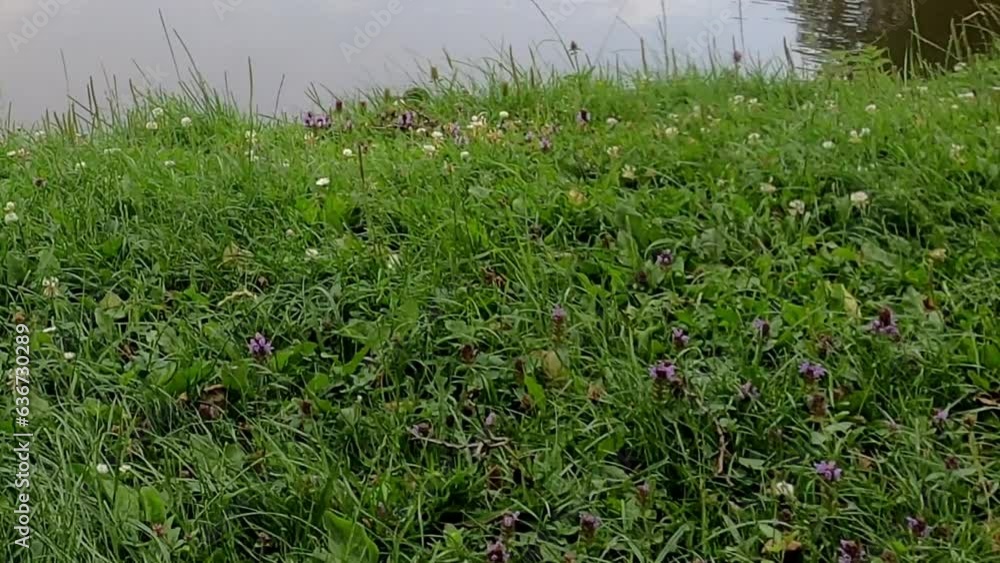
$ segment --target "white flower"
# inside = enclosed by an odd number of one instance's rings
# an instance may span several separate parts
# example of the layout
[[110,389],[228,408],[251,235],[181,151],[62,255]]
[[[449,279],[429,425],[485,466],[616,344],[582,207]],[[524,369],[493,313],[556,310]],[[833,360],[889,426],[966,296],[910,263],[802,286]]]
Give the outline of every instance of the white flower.
[[57,327],[53,326],[49,326],[42,330],[43,333],[49,334],[57,332]]
[[152,110],[152,116],[155,118],[159,118],[163,116],[164,115],[164,111],[161,107],[157,107]]
[[63,356],[66,361],[72,361],[76,358],[76,354],[72,352],[64,352]]
[[747,103],[751,106],[755,106],[759,104],[759,100],[756,98],[750,98]]
[[800,105],[800,109],[804,111],[810,111],[814,109],[814,105],[811,101],[807,101]]
[[7,202],[4,209],[5,210],[4,221],[7,224],[12,224],[17,222],[19,218],[15,211],[17,205],[13,202]]
[[244,138],[252,144],[257,144],[257,132],[253,130],[247,130],[244,134]]
[[622,178],[633,180],[636,178],[636,170],[634,166],[626,164],[623,168],[621,174]]
[[282,161],[281,166],[284,168],[289,168],[290,166],[290,161],[286,159]]
[[857,144],[863,141],[859,132],[855,130],[851,130],[849,136],[849,142]]
[[386,266],[388,270],[393,270],[400,265],[401,261],[397,253],[390,253],[388,257]]
[[669,115],[668,113],[668,118],[672,121],[677,121],[681,118],[680,117],[677,113],[670,113]]
[[176,166],[176,162],[172,160],[168,160],[164,162],[164,166],[168,168],[172,168]]
[[867,205],[869,201],[869,197],[867,193],[863,191],[855,191],[850,196],[850,200],[852,204],[856,207],[863,207]]
[[415,133],[419,135],[423,135],[426,133],[426,129],[424,127],[420,127],[415,130]]
[[836,147],[835,142],[827,140],[829,141],[825,141],[821,144],[823,149],[830,150]]
[[295,231],[292,229],[290,228],[285,231],[285,236],[290,238],[295,236]]
[[469,151],[462,151],[460,154],[460,158],[464,160],[468,160],[471,156]]
[[46,135],[46,131],[44,130],[38,130],[33,133],[33,135],[34,139],[38,140],[43,139]]
[[105,475],[109,473],[110,472],[110,468],[107,464],[101,463],[100,463],[96,465],[96,470],[98,474]]
[[611,146],[606,149],[607,154],[612,158],[616,158],[619,156],[620,152],[620,147],[618,146]]
[[305,255],[307,259],[317,259],[319,256],[319,252],[317,249],[313,248],[307,248],[305,252]]
[[664,135],[669,138],[671,138],[676,137],[679,133],[679,132],[678,128],[674,127],[669,127],[664,130]]
[[957,94],[958,98],[963,99],[973,99],[977,98],[975,92],[970,91],[968,92],[964,92]]
[[260,157],[255,152],[252,148],[244,152],[245,156],[249,157],[248,158],[251,162],[255,162],[259,161]]
[[925,93],[928,92],[929,88],[926,86],[925,86],[922,85],[917,87],[917,91],[921,93]]
[[619,122],[619,120],[614,117],[608,117],[606,121],[606,124],[610,127],[612,127],[616,126]]
[[43,295],[49,298],[55,298],[59,293],[59,282],[58,278],[54,277],[47,277],[42,280],[43,291]]
[[734,105],[738,105],[743,103],[745,101],[745,97],[741,95],[735,95],[730,98],[730,103]]
[[4,211],[7,212],[11,212],[16,210],[16,205],[13,201],[9,201],[5,204]]
[[344,148],[346,149],[343,149],[342,154],[343,156],[348,158],[353,157],[353,153],[352,149],[348,148]]
[[192,118],[185,116],[180,121],[181,126],[185,128],[191,127],[193,125],[193,121]]
[[121,152],[121,148],[112,147],[104,149],[103,154],[105,155],[109,155]]
[[762,136],[758,133],[754,132],[755,133],[750,133],[747,138],[748,143],[756,143],[760,141]]
[[76,171],[82,170],[86,168],[87,166],[86,162],[80,161],[82,162],[77,162],[74,167]]
[[827,109],[832,110],[836,110],[837,108],[837,104],[835,100],[826,100],[825,104]]
[[937,262],[942,262],[946,259],[947,255],[947,250],[944,248],[937,248],[929,251],[928,256],[933,260]]
[[866,128],[862,128],[860,132],[860,136],[864,137],[870,135],[871,131],[869,128],[865,127]]
[[805,211],[805,203],[801,200],[796,199],[792,201],[788,204],[789,213],[794,216],[804,215]]
[[960,159],[961,155],[965,148],[963,145],[953,144],[952,143],[950,151],[951,157],[955,159]]
[[773,493],[777,496],[788,498],[794,498],[795,494],[795,489],[793,485],[784,481],[780,481],[773,484]]
[[954,71],[957,72],[961,72],[967,68],[967,64],[963,62],[958,62],[954,67]]
[[324,187],[329,186],[331,181],[329,177],[323,177],[318,179],[314,184],[318,187]]
[[866,106],[865,111],[869,113],[876,113],[878,108],[875,104],[868,104],[870,105]]
[[444,136],[444,134],[440,131],[435,130],[431,133],[431,137],[436,140],[441,140]]
[[426,144],[422,146],[422,150],[428,155],[432,155],[436,153],[437,149],[434,145]]
[[132,470],[131,466],[127,464],[122,464],[118,469],[119,473],[123,474],[132,471]]
[[147,122],[145,126],[147,130],[157,130],[158,128],[158,123],[155,121],[153,121],[152,120]]
[[505,119],[509,118],[510,115],[509,112],[505,111],[500,111],[499,114],[498,113],[500,119]]
[[768,195],[774,194],[777,190],[777,187],[775,186],[770,182],[765,182],[761,184],[759,189],[763,194]]

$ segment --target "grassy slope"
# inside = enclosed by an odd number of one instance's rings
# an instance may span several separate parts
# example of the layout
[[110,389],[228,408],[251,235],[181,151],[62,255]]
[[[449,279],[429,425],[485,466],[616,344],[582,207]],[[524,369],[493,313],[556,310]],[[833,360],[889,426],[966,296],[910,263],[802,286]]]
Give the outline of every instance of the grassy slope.
[[[131,124],[87,137],[10,135],[0,154],[0,200],[15,202],[19,221],[0,228],[0,305],[7,325],[22,310],[32,328],[35,532],[32,561],[304,561],[310,553],[342,549],[352,521],[365,527],[385,561],[481,561],[505,511],[519,511],[521,523],[506,545],[518,561],[560,560],[568,550],[589,561],[753,561],[775,529],[795,536],[810,561],[832,561],[840,539],[863,541],[873,557],[890,548],[904,561],[984,561],[995,559],[998,417],[982,394],[998,390],[998,184],[1000,64],[993,60],[954,75],[907,86],[860,70],[851,82],[825,77],[809,82],[728,75],[621,84],[572,78],[535,88],[497,88],[475,95],[443,92],[415,105],[427,130],[483,112],[489,123],[458,148],[447,134],[430,156],[421,147],[432,139],[393,128],[393,105],[336,115],[334,129],[309,143],[300,124],[253,126],[233,112],[199,113],[180,99],[164,99],[157,131],[145,128],[152,106],[132,114]],[[662,359],[676,361],[685,392],[656,391],[647,368]],[[886,305],[897,313],[900,341],[869,334],[864,327]],[[273,339],[276,354],[262,363],[248,357],[246,340],[258,331]],[[812,466],[829,458],[844,468],[841,482],[823,483]],[[815,386],[797,373],[804,360],[822,363],[831,374]],[[10,550],[11,493],[0,498],[3,550]],[[604,519],[593,542],[579,536],[581,511]],[[936,532],[920,540],[907,531],[905,516],[924,517]],[[550,153],[523,137],[555,124]],[[416,440],[409,430],[422,422],[445,444]],[[741,401],[738,387],[749,380],[761,390],[758,401]],[[750,321],[769,319],[771,337],[756,339]],[[794,484],[794,499],[775,498],[776,481]],[[852,207],[848,195],[863,189],[871,199],[865,208]],[[5,443],[0,477],[12,481],[11,455]],[[675,326],[691,335],[683,351],[671,342]],[[359,143],[370,143],[362,182],[357,155]],[[59,296],[43,295],[45,277],[59,278]],[[569,313],[561,330],[550,319],[557,303]],[[677,257],[668,269],[653,262],[665,248]],[[256,128],[255,163],[246,157],[250,127]],[[581,106],[595,116],[587,128],[574,121]],[[945,407],[951,418],[937,429],[930,417]],[[650,500],[640,504],[635,487],[650,482]],[[788,212],[795,199],[805,202],[804,217]],[[23,146],[31,157],[2,156]],[[871,133],[852,144],[850,129]]]

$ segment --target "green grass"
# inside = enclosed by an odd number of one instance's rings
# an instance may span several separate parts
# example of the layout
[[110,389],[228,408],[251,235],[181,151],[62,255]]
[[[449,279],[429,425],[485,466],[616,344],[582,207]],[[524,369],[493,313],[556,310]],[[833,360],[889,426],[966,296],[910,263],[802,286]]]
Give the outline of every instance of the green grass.
[[[519,523],[503,542],[517,561],[633,561],[835,561],[840,540],[863,543],[871,561],[999,561],[1000,301],[1000,59],[977,60],[960,72],[907,83],[864,66],[807,80],[726,71],[629,81],[578,75],[529,85],[524,78],[467,92],[441,84],[406,102],[348,103],[329,130],[308,141],[301,123],[256,119],[196,96],[154,98],[77,138],[72,118],[53,125],[44,136],[12,131],[0,144],[0,202],[13,201],[17,220],[0,227],[0,306],[4,319],[1,365],[12,367],[15,320],[30,326],[33,533],[29,555],[12,546],[13,489],[0,497],[4,561],[100,562],[319,561],[483,561],[506,512],[518,511]],[[894,311],[901,337],[874,335],[867,326],[886,306]],[[665,359],[675,363],[680,384],[652,382],[648,368]],[[273,356],[253,359],[246,343],[258,331],[274,342]],[[824,459],[838,462],[843,479],[826,483],[813,467]],[[830,373],[814,384],[798,373],[802,361],[821,363]],[[0,481],[14,482],[14,453],[4,440]],[[580,530],[580,513],[595,514],[604,522],[591,539]],[[907,528],[907,516],[924,519],[933,531],[919,538]],[[425,134],[394,126],[408,108]],[[446,127],[458,122],[470,143],[458,147]],[[760,397],[744,401],[739,388],[750,381]],[[674,344],[674,327],[691,338],[682,350]],[[757,318],[770,322],[769,336],[754,333]],[[587,127],[575,121],[581,107],[593,114]],[[947,422],[933,423],[934,409],[949,409]],[[666,249],[675,257],[671,266],[655,263]],[[482,128],[466,128],[477,113],[485,116]],[[568,313],[561,323],[551,317],[558,304]]]

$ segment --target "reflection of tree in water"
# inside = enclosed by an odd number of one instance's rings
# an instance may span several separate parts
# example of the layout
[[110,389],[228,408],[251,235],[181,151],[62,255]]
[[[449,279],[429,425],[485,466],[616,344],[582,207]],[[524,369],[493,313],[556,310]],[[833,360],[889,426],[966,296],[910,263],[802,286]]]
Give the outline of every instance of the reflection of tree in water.
[[[873,43],[888,49],[890,58],[898,64],[902,63],[913,43],[914,21],[920,34],[928,42],[946,48],[952,33],[951,24],[975,13],[985,5],[1000,7],[1000,0],[929,0],[915,0],[916,14],[911,13],[911,0],[778,0],[788,5],[790,11],[797,16],[799,31],[797,42],[806,55],[824,51],[853,49],[865,44]],[[945,53],[925,43],[921,48],[921,54],[928,60],[940,62],[945,60]],[[970,44],[981,47],[989,41],[985,32],[968,28]],[[1000,29],[995,18],[985,16],[976,20],[978,25]]]

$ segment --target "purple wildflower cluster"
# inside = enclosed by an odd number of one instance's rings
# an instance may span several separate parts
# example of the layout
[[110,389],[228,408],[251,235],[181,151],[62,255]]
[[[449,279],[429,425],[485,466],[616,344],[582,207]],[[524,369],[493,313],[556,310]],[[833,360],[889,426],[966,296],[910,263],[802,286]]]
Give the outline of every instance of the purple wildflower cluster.
[[840,540],[838,563],[860,563],[867,560],[867,553],[863,545],[855,541],[847,540]]
[[662,268],[667,268],[671,266],[675,262],[674,254],[669,250],[663,250],[658,252],[655,258],[656,265]]
[[835,461],[822,461],[815,464],[814,468],[817,474],[825,480],[829,482],[834,482],[838,481],[842,478],[843,470],[839,467]]
[[519,521],[520,512],[516,511],[508,512],[503,515],[501,519],[500,526],[505,535],[509,535],[513,533]]
[[544,136],[539,139],[539,149],[543,152],[549,152],[552,148],[552,142],[550,138],[546,136]]
[[416,114],[412,111],[408,110],[399,115],[397,122],[397,127],[401,130],[409,130],[413,128],[415,124],[416,120]]
[[934,425],[939,426],[944,425],[947,421],[950,415],[949,411],[946,407],[945,409],[935,409],[931,420]]
[[672,339],[674,344],[677,349],[683,349],[689,344],[690,338],[682,328],[676,328],[676,327],[672,329]]
[[580,526],[582,535],[589,540],[594,538],[602,525],[602,520],[597,516],[593,514],[585,512],[581,512],[580,515]]
[[649,368],[650,377],[656,382],[665,382],[675,384],[680,383],[680,378],[676,372],[676,367],[673,363],[666,361],[662,361]]
[[757,335],[763,338],[768,338],[771,332],[771,328],[770,323],[766,320],[761,318],[757,318],[752,322],[752,326]]
[[273,351],[272,343],[261,333],[257,332],[248,342],[248,350],[253,357],[259,360],[265,359],[271,355]]
[[929,536],[932,530],[925,520],[919,517],[907,516],[905,520],[906,520],[907,527],[914,536],[921,538],[925,538]]
[[314,113],[310,111],[303,115],[303,123],[305,127],[315,130],[322,130],[327,129],[333,124],[330,116],[324,113]]
[[868,329],[871,333],[889,337],[893,339],[898,339],[900,335],[899,329],[893,311],[888,308],[884,308],[880,312],[878,317],[869,324]]
[[560,305],[556,305],[553,309],[551,314],[551,318],[554,324],[558,326],[563,324],[567,319],[568,314],[566,310]]
[[812,382],[817,382],[827,375],[827,371],[823,366],[807,361],[803,361],[799,367],[799,373],[803,375],[808,380]]
[[497,540],[496,542],[488,545],[486,554],[488,563],[504,563],[510,560],[511,556],[509,552],[501,540]]

